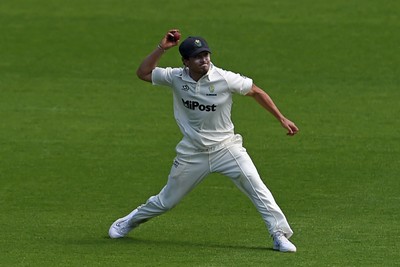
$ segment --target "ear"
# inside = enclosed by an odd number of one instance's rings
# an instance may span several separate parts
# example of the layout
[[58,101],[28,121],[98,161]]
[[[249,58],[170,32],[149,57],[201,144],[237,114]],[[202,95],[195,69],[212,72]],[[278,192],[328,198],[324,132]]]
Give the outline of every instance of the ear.
[[187,62],[189,60],[184,58],[184,57],[180,58],[182,59],[182,63],[183,63],[186,68],[187,66]]

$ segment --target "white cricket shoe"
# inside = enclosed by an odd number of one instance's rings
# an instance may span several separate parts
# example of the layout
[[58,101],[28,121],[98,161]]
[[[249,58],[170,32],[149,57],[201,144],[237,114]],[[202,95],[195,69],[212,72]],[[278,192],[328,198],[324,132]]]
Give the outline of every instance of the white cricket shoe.
[[109,229],[109,234],[110,238],[116,239],[117,238],[121,238],[125,236],[132,230],[140,224],[132,224],[129,222],[130,220],[137,211],[138,210],[134,210],[133,212],[122,218],[117,219],[111,226]]
[[286,237],[283,232],[279,231],[273,234],[273,249],[282,252],[296,252],[297,249],[296,249],[295,245],[290,242]]

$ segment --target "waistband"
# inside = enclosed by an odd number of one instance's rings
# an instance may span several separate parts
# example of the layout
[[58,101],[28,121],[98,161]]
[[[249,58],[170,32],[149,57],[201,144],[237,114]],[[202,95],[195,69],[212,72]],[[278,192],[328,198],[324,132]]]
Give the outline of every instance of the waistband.
[[236,134],[226,139],[221,142],[217,143],[216,145],[202,148],[195,147],[192,143],[191,145],[190,140],[184,139],[177,145],[176,149],[177,153],[187,154],[190,153],[208,153],[212,152],[217,151],[225,147],[229,147],[232,144],[242,144],[242,137],[240,134]]

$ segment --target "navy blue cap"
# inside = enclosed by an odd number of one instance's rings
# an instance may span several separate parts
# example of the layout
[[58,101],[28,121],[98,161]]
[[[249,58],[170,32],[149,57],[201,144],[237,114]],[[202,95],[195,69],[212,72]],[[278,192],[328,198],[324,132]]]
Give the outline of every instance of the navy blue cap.
[[182,57],[184,58],[188,58],[193,57],[197,55],[202,52],[206,51],[210,53],[211,53],[211,51],[205,39],[201,37],[188,37],[181,43],[179,47],[179,51]]

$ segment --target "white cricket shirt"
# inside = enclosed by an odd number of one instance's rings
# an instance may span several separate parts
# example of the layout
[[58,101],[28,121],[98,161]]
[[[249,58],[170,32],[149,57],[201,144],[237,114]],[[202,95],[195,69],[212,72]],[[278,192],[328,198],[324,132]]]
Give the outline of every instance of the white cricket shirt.
[[155,85],[161,85],[170,87],[173,91],[174,115],[177,123],[186,141],[190,143],[194,148],[201,149],[206,149],[234,136],[234,126],[231,120],[232,94],[237,93],[243,95],[247,94],[251,89],[253,83],[252,79],[243,76],[239,74],[224,70],[211,64],[208,73],[196,82],[189,75],[188,68],[155,68],[152,73],[152,83]]

